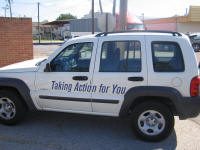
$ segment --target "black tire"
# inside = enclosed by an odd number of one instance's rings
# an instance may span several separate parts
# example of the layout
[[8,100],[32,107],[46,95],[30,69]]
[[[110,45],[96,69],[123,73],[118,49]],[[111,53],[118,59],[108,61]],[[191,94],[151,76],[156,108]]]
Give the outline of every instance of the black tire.
[[[13,115],[11,119],[6,119],[2,117],[2,114],[0,114],[0,123],[7,125],[15,125],[21,121],[25,116],[27,110],[25,106],[22,102],[22,100],[18,93],[14,91],[11,91],[4,90],[0,91],[0,99],[3,98],[7,98],[14,104],[15,110],[15,115]],[[0,104],[1,105],[0,107],[2,107],[2,104]]]
[[[136,135],[138,137],[143,140],[152,142],[156,142],[161,141],[168,137],[170,135],[174,128],[174,117],[169,108],[163,104],[158,102],[150,101],[149,102],[145,102],[138,105],[133,109],[132,116],[132,127],[133,131]],[[163,117],[165,121],[165,125],[163,127],[162,131],[160,131],[160,133],[156,135],[149,135],[144,133],[140,128],[138,124],[140,124],[140,126],[142,126],[144,122],[147,124],[148,121],[139,121],[138,120],[140,116],[141,115],[146,113],[143,112],[148,112],[148,110],[152,110],[157,112],[161,114]],[[148,129],[147,132],[151,133],[154,130]],[[148,113],[147,114],[147,116],[149,116]],[[162,124],[161,127],[162,129]]]

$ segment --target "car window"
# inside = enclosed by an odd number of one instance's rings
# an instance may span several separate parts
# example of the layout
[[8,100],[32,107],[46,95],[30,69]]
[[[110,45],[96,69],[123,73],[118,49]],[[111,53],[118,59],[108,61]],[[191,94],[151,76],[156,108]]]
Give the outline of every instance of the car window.
[[54,72],[89,72],[90,60],[91,60],[93,45],[93,43],[77,43],[66,47],[59,55],[55,57],[53,61],[51,63],[51,70]]
[[158,42],[154,41],[153,43],[152,41],[152,49],[153,63],[153,67],[155,72],[180,72],[184,71],[184,63],[183,58],[180,47],[177,43],[173,42]]
[[141,45],[139,41],[107,41],[102,44],[102,49],[100,65],[100,72],[140,72],[141,70]]

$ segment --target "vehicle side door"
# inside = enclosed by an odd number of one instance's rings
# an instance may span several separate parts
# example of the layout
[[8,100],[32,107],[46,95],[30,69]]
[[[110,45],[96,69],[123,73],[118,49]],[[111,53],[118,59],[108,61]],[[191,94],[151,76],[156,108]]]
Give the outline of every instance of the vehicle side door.
[[94,65],[92,65],[94,61],[97,44],[97,39],[93,38],[86,39],[74,40],[72,42],[68,42],[63,48],[48,58],[46,62],[47,66],[49,65],[50,71],[46,72],[43,66],[36,74],[36,83],[35,81],[36,90],[35,97],[39,106],[43,109],[47,110],[70,111],[92,111],[91,104],[91,92],[87,89],[91,87],[91,82],[93,70]]
[[105,115],[118,116],[121,106],[124,101],[124,96],[129,89],[139,86],[143,86],[147,85],[147,73],[146,60],[145,43],[144,36],[140,35],[135,36],[131,35],[127,36],[110,36],[100,37],[98,47],[96,58],[95,67],[93,78],[93,86],[96,86],[97,88],[96,92],[92,92],[92,107],[94,112],[101,113]]
[[191,48],[187,41],[183,38],[181,36],[181,38],[174,36],[157,36],[153,35],[151,36],[146,37],[146,43],[148,63],[148,75],[149,81],[149,85],[152,86],[157,86],[170,87],[176,89],[184,96],[190,96],[190,83],[193,77],[196,76],[196,71],[193,71],[193,67],[192,69],[191,66],[194,66],[196,60],[190,58],[194,58],[194,56],[193,52],[190,52]]

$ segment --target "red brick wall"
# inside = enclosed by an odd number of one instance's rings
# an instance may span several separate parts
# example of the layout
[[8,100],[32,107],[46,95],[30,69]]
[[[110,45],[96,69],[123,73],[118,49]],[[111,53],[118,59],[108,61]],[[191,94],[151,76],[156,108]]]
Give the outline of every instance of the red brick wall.
[[0,17],[0,67],[8,65],[14,63],[31,59],[33,59],[33,53],[32,34],[32,19],[30,18],[4,18]]

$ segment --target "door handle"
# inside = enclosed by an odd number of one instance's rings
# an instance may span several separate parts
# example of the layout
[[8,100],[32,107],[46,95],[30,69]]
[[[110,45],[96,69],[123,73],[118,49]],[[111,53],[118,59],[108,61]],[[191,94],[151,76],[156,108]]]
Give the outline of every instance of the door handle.
[[131,81],[143,81],[145,79],[142,77],[128,77],[128,80]]
[[84,81],[88,80],[88,77],[86,76],[73,76],[72,80],[73,78],[73,80]]

